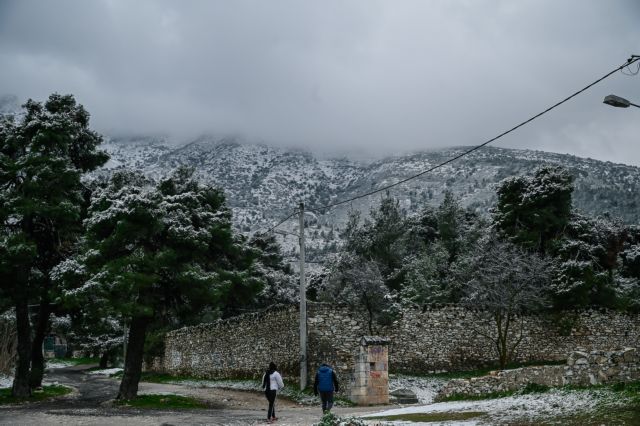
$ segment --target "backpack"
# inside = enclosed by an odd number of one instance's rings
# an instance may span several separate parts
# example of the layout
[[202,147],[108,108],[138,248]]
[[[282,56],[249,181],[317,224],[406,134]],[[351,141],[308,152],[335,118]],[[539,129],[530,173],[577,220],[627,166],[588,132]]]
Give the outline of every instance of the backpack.
[[324,365],[319,368],[318,373],[318,390],[321,392],[329,392],[334,391],[333,376],[333,371],[329,366]]

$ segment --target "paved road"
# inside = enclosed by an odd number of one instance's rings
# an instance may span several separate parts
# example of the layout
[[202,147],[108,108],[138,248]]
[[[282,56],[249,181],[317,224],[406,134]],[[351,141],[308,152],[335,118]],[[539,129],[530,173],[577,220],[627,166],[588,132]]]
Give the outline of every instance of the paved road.
[[[266,401],[262,395],[256,393],[213,389],[205,389],[174,385],[142,383],[139,390],[143,393],[159,393],[164,392],[195,396],[207,400],[212,407],[208,409],[170,410],[144,410],[127,407],[115,407],[110,403],[117,392],[119,382],[111,379],[83,373],[84,367],[70,367],[49,372],[45,380],[49,382],[58,382],[73,388],[75,392],[55,400],[25,404],[18,406],[5,406],[0,408],[0,425],[208,425],[247,425],[264,424]],[[312,425],[320,419],[319,407],[300,406],[290,401],[280,400],[278,407],[279,425]],[[373,411],[367,408],[344,408],[336,407],[335,412],[340,416]]]

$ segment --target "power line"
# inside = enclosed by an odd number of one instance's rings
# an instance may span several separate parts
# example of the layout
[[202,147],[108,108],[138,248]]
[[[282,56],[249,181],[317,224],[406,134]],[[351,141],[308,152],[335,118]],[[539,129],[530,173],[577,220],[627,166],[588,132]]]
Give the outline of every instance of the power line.
[[462,153],[432,167],[416,174],[384,187],[355,196],[345,200],[318,207],[305,209],[308,211],[319,211],[328,209],[360,199],[389,189],[407,182],[439,168],[452,162],[477,150],[497,140],[547,113],[575,97],[617,72],[640,60],[640,56],[633,55],[625,64],[616,68],[595,81],[574,93],[546,109],[539,113],[520,123],[506,131]]
[[285,222],[298,213],[299,209],[297,209],[283,219],[275,225],[266,230],[267,231],[257,233],[257,235],[264,235],[269,233],[276,229],[279,226]]
[[[306,208],[305,211],[319,212],[325,210],[363,198],[389,189],[407,182],[442,167],[487,145],[505,136],[523,126],[531,122],[561,105],[589,89],[617,72],[622,70],[639,61],[640,61],[640,56],[636,55],[632,55],[624,64],[618,67],[579,90],[563,99],[537,114],[492,138],[445,161],[425,170],[394,183],[338,202],[328,204],[320,207]],[[299,212],[297,209],[286,217],[263,233],[258,233],[261,235],[271,232],[276,228]]]

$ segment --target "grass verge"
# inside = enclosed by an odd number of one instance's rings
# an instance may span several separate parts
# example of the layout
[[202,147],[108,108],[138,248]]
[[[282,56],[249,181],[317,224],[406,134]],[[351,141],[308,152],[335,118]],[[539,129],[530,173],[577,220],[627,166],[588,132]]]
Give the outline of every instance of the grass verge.
[[80,358],[54,358],[47,361],[56,362],[67,363],[71,365],[79,365],[96,364],[100,362],[99,358],[85,357]]
[[116,405],[128,407],[151,409],[192,409],[207,408],[207,405],[203,402],[194,398],[178,395],[167,395],[149,394],[147,395],[140,395],[133,399],[128,400],[116,401]]
[[7,404],[18,404],[26,402],[30,402],[41,401],[70,393],[72,389],[68,387],[59,385],[50,385],[48,386],[44,386],[42,390],[37,390],[33,391],[31,396],[26,398],[16,398],[11,395],[11,388],[0,389],[0,405]]

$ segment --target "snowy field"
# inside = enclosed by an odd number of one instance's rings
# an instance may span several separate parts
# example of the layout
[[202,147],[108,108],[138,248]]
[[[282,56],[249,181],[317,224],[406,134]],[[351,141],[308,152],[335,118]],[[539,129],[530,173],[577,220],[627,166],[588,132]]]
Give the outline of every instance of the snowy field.
[[[485,414],[476,418],[464,421],[447,421],[440,424],[452,425],[464,425],[511,424],[515,422],[532,422],[591,413],[606,405],[609,410],[624,406],[628,401],[612,391],[602,389],[586,391],[581,391],[557,389],[544,393],[537,394],[517,395],[503,398],[473,401],[462,401],[437,403],[386,410],[364,416],[362,418],[394,416],[412,414],[459,413],[475,412]],[[424,423],[418,422],[397,421],[388,423],[396,425],[439,424],[435,422]]]

